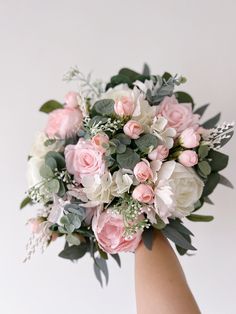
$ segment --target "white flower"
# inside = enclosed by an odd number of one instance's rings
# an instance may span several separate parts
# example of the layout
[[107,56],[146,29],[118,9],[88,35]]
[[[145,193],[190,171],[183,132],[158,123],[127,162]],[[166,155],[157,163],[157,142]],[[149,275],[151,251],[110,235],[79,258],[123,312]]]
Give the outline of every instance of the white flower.
[[151,126],[156,112],[156,108],[154,106],[150,106],[148,102],[148,101],[143,98],[143,95],[140,95],[137,100],[134,112],[133,113],[132,118],[142,124],[146,133],[149,132]]
[[168,161],[163,164],[158,174],[158,179],[155,190],[156,197],[155,198],[155,208],[160,217],[165,221],[163,222],[168,222],[168,217],[175,217],[182,218],[189,215],[194,209],[194,204],[198,201],[201,196],[203,189],[204,184],[202,180],[196,174],[193,169],[187,168],[180,164],[174,161]]
[[106,172],[100,177],[97,173],[93,176],[87,176],[82,178],[81,182],[84,187],[83,190],[89,200],[94,201],[98,201],[101,203],[109,203],[112,197],[111,194],[112,177],[110,173],[111,172]]
[[168,149],[172,148],[174,143],[174,138],[176,135],[176,130],[173,128],[168,128],[167,126],[168,120],[163,117],[155,117],[153,120],[152,126],[151,127],[151,133],[152,133],[159,138]]
[[58,140],[54,143],[50,145],[46,146],[44,144],[48,138],[44,132],[39,132],[36,137],[31,149],[30,154],[30,156],[37,157],[43,157],[50,151],[55,151],[57,152],[61,150],[64,144],[64,141],[60,140]]
[[41,182],[43,179],[40,174],[40,169],[43,164],[44,164],[44,160],[43,158],[35,157],[31,157],[29,161],[28,160],[27,175],[27,179],[28,187],[30,188]]
[[119,100],[123,97],[126,97],[133,98],[132,96],[133,90],[129,88],[127,84],[119,84],[113,88],[109,88],[105,93],[103,93],[101,98],[104,99],[113,99],[114,101]]
[[150,90],[153,96],[154,95],[155,95],[157,91],[161,86],[159,79],[155,85],[153,80],[145,80],[145,82],[144,83],[140,81],[135,81],[133,84],[139,88],[145,95],[149,89]]
[[64,199],[57,197],[59,196],[54,195],[53,198],[53,202],[50,213],[47,219],[50,222],[54,224],[56,223],[60,224],[60,219],[62,218],[63,214],[64,206],[70,202],[66,201],[62,200]]
[[133,183],[133,176],[130,174],[129,174],[123,170],[119,170],[119,171],[114,172],[113,176],[112,193],[113,196],[121,197],[125,192],[129,192],[129,190],[131,186]]

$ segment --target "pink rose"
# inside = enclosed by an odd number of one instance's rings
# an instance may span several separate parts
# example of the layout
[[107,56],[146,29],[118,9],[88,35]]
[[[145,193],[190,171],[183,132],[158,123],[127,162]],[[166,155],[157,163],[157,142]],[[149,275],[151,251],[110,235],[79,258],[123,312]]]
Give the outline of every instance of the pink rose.
[[166,96],[160,104],[157,114],[161,116],[162,116],[168,120],[168,126],[176,129],[178,135],[184,130],[189,127],[193,127],[196,130],[199,124],[199,115],[197,114],[193,114],[192,109],[192,104],[190,103],[180,103],[176,100],[175,96],[170,97]]
[[65,153],[66,165],[68,172],[74,175],[76,182],[80,183],[81,179],[89,175],[93,175],[97,174],[102,175],[105,169],[105,164],[103,158],[103,153],[94,146],[91,141],[86,141],[81,138],[76,145],[68,145],[65,149]]
[[169,149],[164,145],[158,145],[153,151],[148,154],[148,158],[151,160],[159,160],[161,161],[168,157],[169,153]]
[[82,120],[83,118],[82,113],[79,108],[75,109],[76,108],[64,108],[62,109],[57,109],[51,112],[48,116],[48,120],[47,125],[45,131],[48,137],[50,138],[57,137],[63,139],[67,137],[73,136],[80,128],[82,124]]
[[106,252],[111,254],[115,254],[121,252],[127,252],[129,251],[134,252],[138,245],[141,240],[142,231],[138,231],[131,239],[126,239],[123,235],[125,230],[123,221],[122,216],[111,213],[109,211],[105,211],[100,214],[98,210],[94,217],[92,223],[92,228],[100,247]]
[[117,115],[121,116],[121,117],[125,116],[129,116],[133,113],[134,109],[135,106],[133,100],[126,96],[124,96],[115,101],[114,109]]
[[80,93],[78,93],[71,91],[72,92],[68,92],[65,97],[65,101],[66,103],[65,107],[70,108],[75,108],[79,106],[79,102],[81,98],[79,94]]
[[103,153],[107,150],[103,147],[103,144],[107,144],[109,141],[109,137],[104,133],[99,133],[97,134],[93,137],[91,141],[94,146]]
[[130,120],[124,125],[123,129],[124,133],[128,136],[133,139],[135,139],[139,138],[140,134],[144,132],[142,125],[138,122],[134,120]]
[[186,150],[182,152],[181,153],[178,158],[178,161],[184,166],[188,167],[192,167],[198,163],[198,156],[196,152],[192,150]]
[[148,162],[142,161],[136,164],[133,171],[136,178],[139,182],[144,182],[153,177],[153,173],[149,165],[148,166]]
[[200,134],[192,128],[187,128],[181,133],[180,138],[180,142],[181,146],[185,147],[186,148],[193,148],[199,145],[199,142],[201,138]]
[[132,197],[140,202],[144,203],[148,203],[149,204],[153,203],[154,199],[154,193],[152,187],[146,184],[140,184],[133,190]]

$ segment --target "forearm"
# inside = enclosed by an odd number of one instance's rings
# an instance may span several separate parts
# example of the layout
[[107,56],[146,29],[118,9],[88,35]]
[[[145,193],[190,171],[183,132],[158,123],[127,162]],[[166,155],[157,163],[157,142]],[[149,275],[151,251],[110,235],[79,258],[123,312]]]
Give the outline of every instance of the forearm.
[[152,250],[149,250],[141,243],[135,253],[135,268],[136,290],[137,314],[182,314],[186,313],[193,314],[199,314],[200,312],[192,294],[188,286],[180,264],[174,252],[169,243],[160,232],[155,232]]

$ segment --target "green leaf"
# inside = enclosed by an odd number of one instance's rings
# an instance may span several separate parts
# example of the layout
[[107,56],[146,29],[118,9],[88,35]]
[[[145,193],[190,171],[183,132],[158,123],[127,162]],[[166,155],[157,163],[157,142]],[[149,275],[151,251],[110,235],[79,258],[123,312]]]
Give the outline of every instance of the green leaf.
[[204,187],[202,195],[203,197],[207,196],[212,193],[219,182],[220,180],[220,175],[218,173],[214,172],[212,172],[208,177]]
[[135,140],[135,143],[141,152],[145,153],[149,153],[150,151],[150,149],[155,149],[160,141],[155,135],[151,134],[146,134]]
[[149,228],[151,229],[145,229],[143,233],[142,234],[142,239],[145,246],[148,250],[151,250],[152,249],[153,241],[153,230],[154,232],[153,228]]
[[43,165],[42,165],[39,172],[40,172],[40,176],[45,179],[49,179],[53,177],[54,174],[51,168],[46,164],[45,164]]
[[102,258],[97,257],[96,259],[95,257],[95,261],[94,259],[96,267],[98,267],[100,269],[104,276],[106,281],[106,284],[108,284],[109,276],[109,274],[106,260]]
[[194,115],[195,114],[201,115],[199,116],[202,117],[209,105],[209,104],[210,103],[206,104],[198,108],[194,111]]
[[187,93],[182,91],[179,91],[175,92],[175,95],[179,103],[191,103],[192,105],[192,107],[194,107],[194,103],[193,98]]
[[138,80],[141,75],[141,74],[128,68],[123,68],[119,71],[119,75],[125,76],[126,77],[132,82],[136,81],[137,80]]
[[123,133],[119,133],[114,137],[120,141],[120,143],[121,143],[125,145],[129,145],[131,144],[131,140],[128,136]]
[[221,115],[221,113],[216,114],[213,118],[212,118],[208,120],[200,126],[202,126],[202,127],[207,129],[214,128],[216,126],[220,119]]
[[41,106],[39,110],[41,111],[39,112],[49,113],[57,109],[59,109],[63,108],[63,105],[57,101],[53,100],[50,100],[48,101]]
[[208,156],[210,166],[211,166],[212,171],[217,171],[217,172],[222,170],[227,167],[229,158],[227,155],[215,150],[210,149]]
[[168,81],[171,77],[172,79],[172,76],[169,72],[166,72],[162,75],[162,79],[166,81]]
[[76,245],[68,246],[62,251],[59,253],[59,257],[67,259],[72,260],[72,261],[77,260],[81,258],[86,254],[87,250],[87,243],[82,242],[79,246]]
[[62,198],[65,196],[66,191],[64,183],[62,181],[58,182],[60,183],[60,187],[58,192],[57,195]]
[[177,245],[182,248],[189,250],[196,250],[189,241],[187,241],[185,237],[179,232],[175,229],[171,227],[168,225],[166,225],[166,227],[160,231],[163,233],[164,237],[165,236],[172,241]]
[[207,157],[208,153],[210,149],[208,145],[202,145],[200,146],[199,146],[198,150],[198,154],[201,159],[205,159],[203,158]]
[[72,234],[68,234],[66,237],[67,242],[73,245],[77,245],[76,246],[80,245],[81,242],[78,236]]
[[125,145],[121,143],[117,146],[116,152],[117,150],[118,155],[119,154],[125,153],[126,149],[126,145]]
[[45,159],[45,163],[52,171],[56,171],[55,170],[57,167],[57,163],[55,159],[49,156],[46,158]]
[[151,74],[150,69],[147,63],[144,63],[142,74],[145,76],[150,76]]
[[161,229],[165,228],[166,225],[162,219],[157,215],[156,215],[155,219],[156,217],[156,223],[154,224],[153,225],[154,228],[158,230],[163,230]]
[[94,105],[94,110],[99,114],[103,116],[112,116],[114,113],[114,100],[110,99],[104,99],[97,101]]
[[209,222],[213,220],[214,218],[213,216],[207,215],[202,215],[192,214],[186,217],[186,218],[190,220],[190,221],[199,222]]
[[205,199],[201,198],[194,204],[194,211],[196,211],[200,209],[204,204],[204,200]]
[[53,193],[58,193],[58,192],[60,188],[60,184],[58,180],[56,179],[52,179],[52,180],[45,182],[44,187],[45,185],[45,187],[48,191],[50,193],[55,194]]
[[111,257],[115,260],[119,267],[121,267],[121,263],[120,256],[117,254],[110,254]]
[[27,196],[27,197],[24,198],[20,205],[20,209],[22,209],[28,205],[30,205],[32,202],[31,198]]
[[[188,250],[181,247],[177,245],[176,244],[176,248],[179,254],[182,256],[186,254]],[[190,243],[191,243],[191,238],[190,236],[186,234],[182,234],[185,239]]]
[[209,204],[214,205],[214,204],[211,199],[207,196],[205,198],[204,196],[204,201]]
[[128,148],[127,148],[125,152],[126,153],[121,154],[117,154],[116,159],[120,167],[120,168],[129,169],[133,169],[135,166],[140,160],[140,156],[135,152],[132,149]]
[[111,79],[110,83],[107,84],[106,89],[106,90],[110,88],[110,87],[114,87],[121,84],[128,84],[130,87],[132,84],[132,82],[127,76],[119,74],[114,76]]
[[193,233],[183,225],[180,219],[170,219],[169,222],[169,226],[173,227],[175,229],[182,234],[190,235],[193,236]]
[[[57,166],[57,169],[60,170],[64,168],[65,168],[65,160],[63,156],[61,156],[63,155],[57,152],[51,151],[46,154],[45,159],[46,164],[48,164],[48,160],[49,158],[53,158],[56,162]],[[49,163],[50,165],[50,162]]]
[[207,161],[203,160],[202,162],[201,160],[198,164],[198,167],[202,173],[206,176],[208,176],[211,172],[211,167]]
[[219,183],[223,185],[233,189],[234,187],[232,183],[225,177],[222,175],[220,175],[220,178]]

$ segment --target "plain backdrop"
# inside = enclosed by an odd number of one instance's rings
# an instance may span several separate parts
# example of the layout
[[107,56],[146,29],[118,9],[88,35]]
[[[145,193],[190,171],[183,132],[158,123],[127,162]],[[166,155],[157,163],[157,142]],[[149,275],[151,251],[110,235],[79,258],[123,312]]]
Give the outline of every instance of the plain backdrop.
[[[92,70],[95,78],[107,79],[118,71],[119,67],[128,66],[141,72],[143,62],[149,63],[154,74],[161,73],[166,70],[186,76],[189,80],[182,88],[192,94],[198,106],[210,101],[211,105],[205,119],[222,110],[222,120],[232,121],[236,115],[235,85],[236,81],[236,17],[236,1],[194,0],[165,1],[160,0],[132,1],[49,0],[45,1],[28,0],[0,0],[0,94],[1,98],[0,125],[0,141],[1,145],[0,164],[0,249],[0,313],[5,314],[47,314],[51,313],[90,314],[135,314],[134,277],[134,256],[130,254],[122,255],[122,269],[118,269],[114,262],[110,261],[110,281],[108,287],[101,289],[94,277],[91,260],[87,257],[77,263],[71,263],[56,256],[64,244],[60,240],[50,247],[44,255],[38,254],[27,264],[22,263],[29,234],[29,230],[25,226],[26,220],[35,213],[31,207],[20,212],[18,206],[24,195],[26,184],[25,175],[27,154],[36,132],[43,128],[47,116],[38,112],[38,108],[44,101],[53,98],[63,101],[64,94],[73,87],[62,81],[63,74],[72,66],[77,65],[85,74]],[[206,205],[201,213],[214,214],[215,220],[211,223],[187,223],[195,235],[194,245],[199,249],[195,256],[179,258],[203,314],[236,314],[236,253],[236,227],[235,191],[219,186],[213,196],[214,206]],[[231,159],[229,166],[223,173],[235,184],[236,159],[235,138],[225,148]]]

